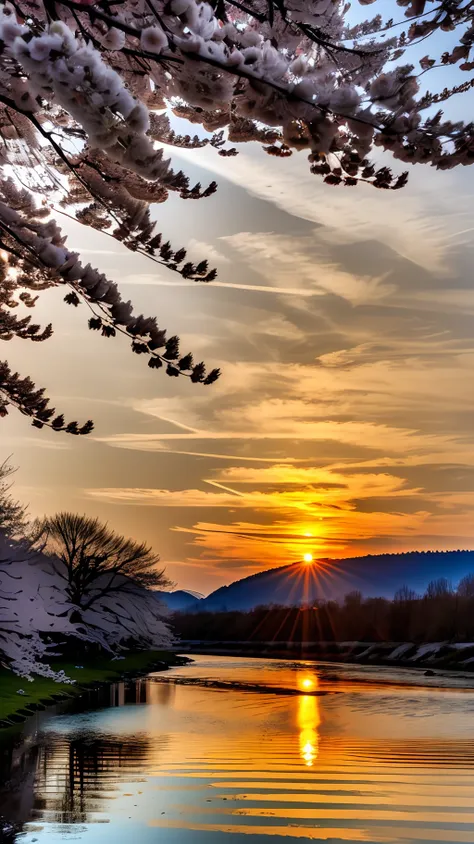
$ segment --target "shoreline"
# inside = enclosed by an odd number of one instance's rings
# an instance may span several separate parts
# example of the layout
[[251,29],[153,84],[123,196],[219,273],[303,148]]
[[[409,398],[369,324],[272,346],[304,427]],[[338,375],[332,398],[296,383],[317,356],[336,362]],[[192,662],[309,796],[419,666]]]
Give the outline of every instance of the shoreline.
[[[332,643],[331,648],[325,647],[315,648],[312,642],[308,648],[299,643],[290,647],[278,646],[273,643],[264,643],[198,642],[181,641],[179,650],[180,654],[254,658],[296,660],[374,667],[401,668],[412,670],[424,671],[424,676],[435,676],[439,672],[472,675],[474,684],[474,661],[471,657],[471,651],[474,651],[474,643],[455,645],[446,642],[417,645],[410,643]],[[399,650],[399,656],[390,656]]]
[[21,729],[27,720],[38,712],[68,700],[77,700],[83,695],[115,683],[145,676],[151,672],[185,664],[192,661],[189,657],[173,651],[142,651],[128,654],[122,660],[84,660],[80,667],[58,661],[54,663],[55,670],[63,668],[68,676],[76,682],[72,683],[61,683],[38,676],[31,682],[6,669],[0,669],[0,733],[10,732]]
[[[425,644],[418,646],[407,643],[323,643],[309,643],[277,646],[273,643],[190,642],[182,641],[171,651],[134,652],[119,660],[98,660],[84,661],[84,665],[76,666],[58,660],[53,666],[58,669],[62,668],[75,683],[71,684],[60,683],[38,676],[31,682],[6,669],[0,669],[0,736],[20,730],[26,721],[36,713],[63,702],[75,700],[118,682],[137,679],[153,672],[191,663],[193,655],[264,659],[308,661],[371,667],[400,668],[420,673],[435,680],[437,675],[446,677],[446,673],[471,676],[474,688],[474,659],[467,664],[463,658],[468,649],[474,649],[474,644],[469,643],[459,646],[442,643]],[[427,657],[414,660],[411,651],[422,649]],[[390,658],[389,653],[400,652],[400,658]],[[391,685],[380,676],[379,683]],[[163,678],[163,682],[172,682],[171,678]]]

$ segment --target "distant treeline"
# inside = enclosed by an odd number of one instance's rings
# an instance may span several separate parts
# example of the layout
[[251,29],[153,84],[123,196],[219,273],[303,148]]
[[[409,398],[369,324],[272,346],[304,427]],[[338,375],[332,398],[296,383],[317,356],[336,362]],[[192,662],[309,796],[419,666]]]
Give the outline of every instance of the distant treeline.
[[384,598],[364,598],[360,592],[355,591],[346,595],[343,601],[316,602],[305,607],[261,606],[249,611],[195,612],[176,612],[173,617],[173,629],[181,639],[220,642],[280,642],[284,643],[361,641],[366,642],[398,642],[407,641],[418,643],[450,640],[459,641],[474,641],[474,574],[463,577],[456,590],[444,577],[430,583],[424,595],[418,595],[407,587],[400,588],[392,601]]

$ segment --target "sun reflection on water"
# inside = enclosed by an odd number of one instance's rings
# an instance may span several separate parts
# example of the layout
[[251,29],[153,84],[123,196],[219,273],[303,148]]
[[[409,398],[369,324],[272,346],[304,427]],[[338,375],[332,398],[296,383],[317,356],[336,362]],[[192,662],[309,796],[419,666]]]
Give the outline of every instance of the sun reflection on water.
[[299,731],[299,739],[300,755],[307,767],[312,767],[318,756],[319,748],[319,743],[318,728],[320,724],[319,701],[318,697],[313,695],[301,695],[298,699],[298,706],[297,719]]

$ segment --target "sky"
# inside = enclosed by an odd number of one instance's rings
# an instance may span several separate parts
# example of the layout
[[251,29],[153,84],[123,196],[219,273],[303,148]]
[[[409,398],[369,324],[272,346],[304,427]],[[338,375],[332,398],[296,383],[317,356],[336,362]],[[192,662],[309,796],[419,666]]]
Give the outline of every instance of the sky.
[[254,572],[313,556],[339,558],[383,551],[474,548],[474,442],[473,411],[474,318],[472,201],[474,174],[468,167],[441,174],[422,165],[411,169],[407,188],[391,194],[365,186],[346,188],[328,186],[310,174],[304,152],[282,160],[266,156],[258,146],[242,145],[236,158],[220,158],[212,148],[172,151],[173,164],[204,184],[216,178],[218,193],[199,202],[172,198],[152,210],[160,229],[176,248],[186,246],[191,260],[206,258],[218,269],[218,279],[207,286],[186,281],[125,249],[110,238],[65,220],[68,245],[119,283],[125,299],[131,298],[137,311],[158,316],[159,325],[181,336],[183,351],[222,369],[222,378],[208,388],[149,369],[141,357],[132,354],[125,338],[106,339],[87,329],[88,309],[66,306],[61,289],[43,293],[34,320],[54,322],[53,339],[35,346],[16,339],[7,347],[10,364],[46,388],[55,405],[70,418],[94,418],[95,432],[85,439],[35,430],[16,412],[1,422],[1,454],[18,467],[14,489],[34,517],[66,509],[100,517],[116,530],[152,544],[176,585],[204,593]]

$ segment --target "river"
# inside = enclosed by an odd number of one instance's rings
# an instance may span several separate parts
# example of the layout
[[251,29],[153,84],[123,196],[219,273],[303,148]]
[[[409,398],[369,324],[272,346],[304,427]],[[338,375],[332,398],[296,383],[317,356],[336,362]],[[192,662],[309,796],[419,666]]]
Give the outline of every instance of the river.
[[422,671],[247,658],[196,656],[192,664],[109,689],[101,706],[82,711],[39,714],[28,723],[21,742],[2,751],[3,778],[11,781],[0,812],[18,824],[17,844],[259,844],[274,838],[303,841],[358,842],[474,842],[474,688],[474,677],[446,673],[427,678]]

